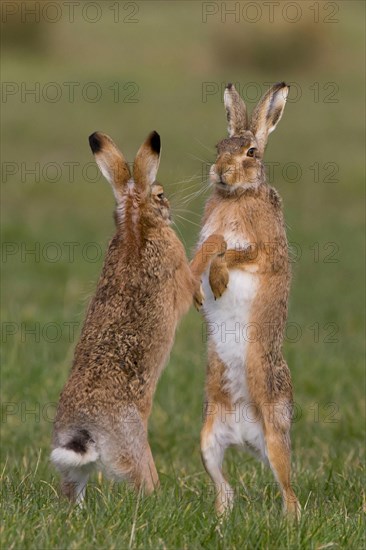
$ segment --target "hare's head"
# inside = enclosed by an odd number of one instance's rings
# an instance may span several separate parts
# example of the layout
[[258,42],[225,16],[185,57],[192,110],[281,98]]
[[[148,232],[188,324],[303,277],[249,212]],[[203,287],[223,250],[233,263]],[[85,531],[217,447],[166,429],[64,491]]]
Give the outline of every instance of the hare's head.
[[149,213],[152,219],[155,218],[165,223],[170,224],[170,205],[164,194],[164,190],[161,184],[155,180],[160,160],[161,143],[159,134],[153,130],[149,135],[138,151],[133,166],[133,177],[129,166],[123,155],[109,136],[100,132],[93,133],[89,138],[89,143],[98,165],[106,180],[111,184],[117,205],[117,220],[124,220],[127,202],[129,202],[129,208],[134,209],[136,213],[139,209],[143,208],[148,218]]
[[229,83],[225,90],[224,100],[227,116],[229,137],[219,142],[217,146],[218,156],[210,172],[210,179],[217,187],[225,193],[231,193],[239,189],[255,185],[263,181],[264,171],[262,160],[268,137],[275,128],[282,116],[288,94],[289,87],[283,82],[272,86],[256,106],[249,121],[245,104],[233,85]]

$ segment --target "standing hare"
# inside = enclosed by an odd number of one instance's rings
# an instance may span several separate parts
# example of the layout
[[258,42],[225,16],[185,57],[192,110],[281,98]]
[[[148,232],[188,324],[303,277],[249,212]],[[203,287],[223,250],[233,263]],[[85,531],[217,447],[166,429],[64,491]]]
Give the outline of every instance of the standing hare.
[[133,167],[133,179],[126,161],[109,136],[101,133],[90,135],[89,142],[100,170],[112,186],[117,205],[115,212],[116,232],[110,243],[95,294],[89,306],[79,342],[76,347],[72,370],[60,398],[55,421],[51,460],[61,473],[63,494],[73,501],[82,502],[90,471],[96,466],[101,466],[109,477],[130,480],[137,489],[143,486],[150,493],[158,483],[158,477],[147,437],[147,425],[157,381],[171,350],[178,321],[189,308],[194,294],[196,301],[200,302],[199,279],[203,271],[219,249],[226,250],[222,237],[213,235],[203,245],[189,267],[183,246],[170,226],[170,208],[161,185],[155,182],[160,156],[160,136],[153,131],[138,151]]
[[282,354],[282,346],[287,313],[289,291],[291,279],[287,241],[280,197],[275,189],[267,184],[262,160],[268,136],[274,129],[282,116],[289,89],[285,83],[278,83],[271,87],[256,107],[249,122],[245,105],[234,86],[229,84],[225,90],[224,101],[227,114],[229,137],[219,142],[217,159],[210,172],[210,178],[215,188],[206,205],[199,243],[203,243],[207,236],[214,233],[222,234],[229,248],[225,254],[212,260],[210,268],[203,276],[203,290],[206,296],[203,311],[207,323],[208,345],[208,358],[205,419],[201,437],[201,449],[204,465],[216,486],[216,508],[219,515],[232,507],[233,492],[222,473],[222,464],[226,448],[232,445],[244,447],[270,466],[281,488],[285,510],[298,517],[301,510],[290,482],[290,431],[293,399],[290,372]]

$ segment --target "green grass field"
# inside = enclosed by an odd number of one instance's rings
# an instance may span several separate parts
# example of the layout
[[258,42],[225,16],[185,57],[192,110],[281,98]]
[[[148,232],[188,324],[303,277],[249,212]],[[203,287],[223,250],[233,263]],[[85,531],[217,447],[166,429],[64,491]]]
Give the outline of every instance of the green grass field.
[[[276,25],[269,23],[265,10],[256,23],[246,21],[252,12],[241,12],[237,23],[231,19],[221,22],[220,3],[209,3],[220,11],[203,19],[207,2],[121,2],[119,15],[107,0],[98,4],[103,14],[97,23],[90,22],[94,12],[80,13],[84,3],[75,9],[74,23],[64,10],[60,21],[30,25],[9,17],[2,56],[3,95],[2,100],[2,427],[1,448],[2,514],[1,543],[3,549],[244,548],[362,549],[365,545],[364,530],[365,499],[364,444],[365,406],[363,354],[364,350],[364,268],[363,257],[364,113],[364,2],[297,2],[303,10],[298,22],[288,23],[280,9]],[[161,133],[163,148],[159,177],[172,201],[178,228],[189,255],[196,240],[206,193],[184,204],[184,197],[202,188],[218,140],[225,135],[226,124],[220,89],[228,81],[238,82],[251,110],[256,92],[281,79],[292,83],[290,100],[276,132],[270,138],[266,159],[284,203],[293,258],[293,280],[285,354],[293,375],[296,409],[292,435],[294,485],[304,511],[299,525],[290,524],[282,517],[280,495],[270,472],[236,449],[227,453],[225,469],[237,495],[232,515],[219,523],[213,512],[214,494],[199,456],[199,435],[202,422],[205,357],[204,327],[199,314],[192,310],[179,327],[170,361],[158,385],[150,425],[150,440],[162,486],[153,497],[137,497],[126,487],[95,476],[89,486],[86,507],[79,512],[57,498],[58,479],[48,460],[55,405],[67,375],[88,299],[93,292],[113,226],[113,197],[105,180],[97,179],[86,137],[96,129],[110,133],[131,162],[141,142],[152,128]],[[67,94],[74,82],[74,98]],[[36,96],[25,93],[33,86]]]

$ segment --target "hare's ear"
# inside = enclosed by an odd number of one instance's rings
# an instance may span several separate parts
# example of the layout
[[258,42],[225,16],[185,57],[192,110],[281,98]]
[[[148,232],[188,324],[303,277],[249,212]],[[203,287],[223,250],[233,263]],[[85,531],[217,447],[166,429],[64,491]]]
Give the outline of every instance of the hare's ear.
[[260,153],[263,154],[265,148],[267,143],[268,135],[276,128],[277,124],[281,118],[283,113],[289,91],[289,86],[282,82],[272,86],[262,98],[253,111],[251,119],[250,129],[255,136],[258,143]]
[[100,132],[94,132],[89,138],[89,143],[97,164],[103,175],[111,185],[117,202],[118,203],[122,201],[124,189],[131,175],[128,165],[123,155],[109,136]]
[[233,84],[229,83],[226,88],[224,94],[224,103],[226,110],[228,125],[228,131],[229,137],[239,136],[248,129],[247,110],[244,102],[235,88]]
[[138,151],[134,162],[133,171],[136,190],[143,194],[148,193],[150,186],[155,182],[160,160],[161,142],[159,134],[155,131],[152,131],[147,138]]

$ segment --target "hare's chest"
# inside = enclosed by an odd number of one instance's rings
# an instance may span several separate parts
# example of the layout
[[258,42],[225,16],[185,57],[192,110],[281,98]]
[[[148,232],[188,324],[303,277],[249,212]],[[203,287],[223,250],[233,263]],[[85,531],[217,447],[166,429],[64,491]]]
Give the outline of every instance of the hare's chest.
[[[220,299],[215,300],[209,282],[209,268],[202,277],[202,282],[205,299],[203,307],[203,312],[207,322],[207,338],[214,343],[216,351],[221,359],[228,368],[226,379],[227,387],[234,401],[247,398],[247,394],[245,370],[245,365],[248,345],[250,338],[250,319],[252,303],[257,293],[259,281],[257,274],[237,269],[230,270],[228,287]],[[240,237],[228,228],[222,232],[229,248],[243,249],[249,244],[245,238]],[[204,226],[201,235],[201,241],[214,232],[220,233],[220,229],[213,226]]]
[[234,388],[238,388],[239,377],[244,376],[245,359],[250,336],[250,320],[252,303],[257,293],[259,280],[256,274],[235,269],[230,271],[228,287],[221,298],[215,299],[210,286],[208,271],[203,274],[202,283],[205,298],[203,309],[204,315],[208,324],[207,328],[208,338],[214,342],[217,353],[225,364],[233,367],[232,374],[232,380],[228,383]]

